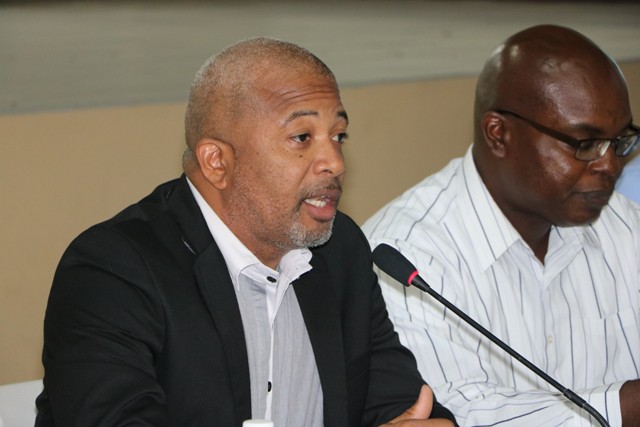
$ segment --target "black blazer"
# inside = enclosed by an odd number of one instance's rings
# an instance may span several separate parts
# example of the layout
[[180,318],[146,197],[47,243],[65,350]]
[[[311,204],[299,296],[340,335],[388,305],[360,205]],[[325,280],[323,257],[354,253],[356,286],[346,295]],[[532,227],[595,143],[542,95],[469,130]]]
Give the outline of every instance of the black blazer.
[[[73,241],[62,258],[55,275],[45,317],[43,362],[45,369],[44,390],[37,400],[38,413],[36,426],[238,426],[251,416],[249,370],[241,317],[227,267],[184,177],[159,186],[153,193],[107,221],[90,228]],[[313,349],[323,392],[325,426],[379,425],[406,410],[417,398],[422,381],[412,355],[401,346],[389,320],[372,265],[368,243],[356,225],[346,215],[338,214],[330,242],[312,251],[312,270],[293,283]],[[434,414],[448,414],[439,405]]]

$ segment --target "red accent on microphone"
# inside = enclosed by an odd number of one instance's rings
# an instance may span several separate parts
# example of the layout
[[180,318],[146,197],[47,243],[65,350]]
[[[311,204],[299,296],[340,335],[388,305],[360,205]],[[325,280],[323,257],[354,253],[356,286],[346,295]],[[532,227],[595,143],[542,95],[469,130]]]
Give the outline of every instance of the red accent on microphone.
[[410,286],[411,285],[414,278],[419,275],[419,272],[416,270],[408,277],[407,282]]

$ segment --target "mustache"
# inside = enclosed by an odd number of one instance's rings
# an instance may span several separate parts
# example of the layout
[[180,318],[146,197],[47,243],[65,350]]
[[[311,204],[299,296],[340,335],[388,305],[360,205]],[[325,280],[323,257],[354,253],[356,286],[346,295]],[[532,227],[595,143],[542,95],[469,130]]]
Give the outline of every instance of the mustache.
[[339,198],[342,192],[342,187],[340,183],[335,179],[334,181],[309,188],[302,191],[302,200],[309,198],[321,197],[322,196],[333,195]]

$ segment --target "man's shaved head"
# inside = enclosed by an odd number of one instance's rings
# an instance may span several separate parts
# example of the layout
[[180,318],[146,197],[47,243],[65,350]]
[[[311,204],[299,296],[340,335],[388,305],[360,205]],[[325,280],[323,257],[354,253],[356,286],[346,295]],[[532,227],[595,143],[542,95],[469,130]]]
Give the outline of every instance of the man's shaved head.
[[265,76],[284,77],[291,72],[304,72],[321,75],[335,81],[333,73],[322,61],[306,49],[291,43],[268,38],[252,38],[235,44],[209,59],[198,72],[191,87],[185,118],[185,135],[188,152],[192,150],[201,138],[210,137],[225,139],[236,122],[247,114],[256,114],[260,103],[256,96],[256,90],[265,80]]

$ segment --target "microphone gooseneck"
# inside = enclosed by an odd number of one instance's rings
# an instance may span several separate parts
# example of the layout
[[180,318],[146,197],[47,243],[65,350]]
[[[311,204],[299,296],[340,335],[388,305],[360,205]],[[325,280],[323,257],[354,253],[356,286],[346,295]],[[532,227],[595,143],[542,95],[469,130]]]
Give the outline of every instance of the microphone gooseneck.
[[565,387],[517,352],[473,319],[435,291],[420,277],[415,266],[395,248],[383,243],[378,245],[372,252],[373,261],[380,269],[399,282],[408,287],[412,285],[429,294],[502,349],[559,391],[572,402],[586,411],[604,427],[609,427],[607,420],[592,406],[570,389]]

